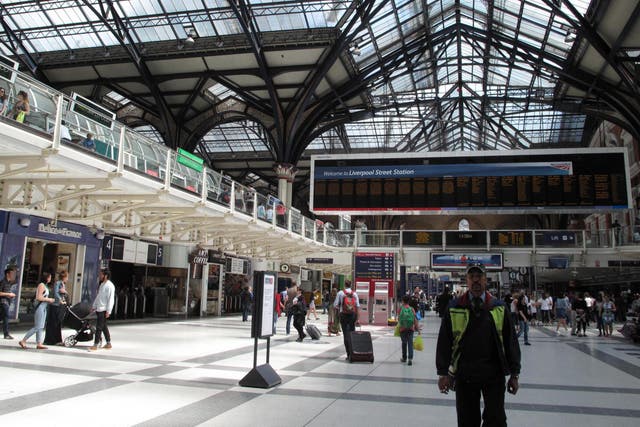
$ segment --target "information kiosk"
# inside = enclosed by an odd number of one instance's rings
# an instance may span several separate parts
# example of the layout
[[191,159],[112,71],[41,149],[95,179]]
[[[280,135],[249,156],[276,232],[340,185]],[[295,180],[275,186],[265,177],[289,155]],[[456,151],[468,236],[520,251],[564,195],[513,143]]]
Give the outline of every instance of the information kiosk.
[[393,281],[375,281],[374,283],[373,314],[373,324],[378,325],[387,325],[390,311],[390,302],[393,295]]
[[358,297],[360,306],[358,312],[358,322],[362,325],[372,323],[371,308],[372,300],[370,297],[370,290],[371,288],[369,279],[365,281],[356,281],[355,289]]

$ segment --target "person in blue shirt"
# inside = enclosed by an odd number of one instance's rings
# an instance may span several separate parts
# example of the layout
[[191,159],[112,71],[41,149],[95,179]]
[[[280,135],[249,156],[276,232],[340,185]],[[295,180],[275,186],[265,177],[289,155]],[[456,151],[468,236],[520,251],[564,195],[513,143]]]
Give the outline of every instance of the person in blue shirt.
[[87,133],[86,138],[81,141],[82,146],[93,151],[95,151],[96,145],[95,146],[95,142],[93,139],[93,134],[91,133]]

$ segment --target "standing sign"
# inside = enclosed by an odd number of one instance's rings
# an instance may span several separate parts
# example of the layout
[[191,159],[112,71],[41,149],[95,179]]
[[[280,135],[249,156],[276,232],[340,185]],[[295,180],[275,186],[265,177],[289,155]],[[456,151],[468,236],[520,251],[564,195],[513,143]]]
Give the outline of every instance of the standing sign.
[[[270,388],[281,383],[281,379],[269,364],[270,346],[270,338],[273,334],[273,319],[275,296],[276,273],[270,272],[266,272],[256,271],[254,274],[254,305],[252,315],[251,335],[254,340],[254,348],[253,369],[248,373],[239,381],[239,385],[245,387],[266,388]],[[267,338],[266,363],[261,365],[257,366],[258,342],[259,338]]]
[[252,319],[252,337],[257,336],[264,339],[273,335],[273,319],[275,295],[275,289],[276,277],[274,273],[264,273],[262,276],[262,283],[258,283],[255,290],[254,307],[256,313]]

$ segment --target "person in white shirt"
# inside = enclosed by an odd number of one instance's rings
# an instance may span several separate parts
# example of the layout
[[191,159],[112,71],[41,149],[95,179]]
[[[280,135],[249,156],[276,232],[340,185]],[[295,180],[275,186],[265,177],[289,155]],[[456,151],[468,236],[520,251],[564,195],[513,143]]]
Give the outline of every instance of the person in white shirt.
[[542,321],[544,325],[549,324],[551,319],[550,314],[553,304],[553,300],[549,295],[545,293],[542,298],[538,301],[540,304],[540,309],[542,316]]
[[587,306],[586,319],[586,326],[588,327],[593,315],[594,309],[595,298],[591,297],[589,293],[585,291],[584,298]]
[[110,271],[107,269],[101,269],[99,275],[100,285],[96,296],[92,306],[92,311],[96,312],[97,319],[96,324],[96,330],[94,338],[94,345],[88,349],[91,351],[96,351],[103,333],[107,343],[101,348],[108,349],[112,349],[110,333],[107,324],[107,320],[110,316],[115,302],[115,286],[110,280]]

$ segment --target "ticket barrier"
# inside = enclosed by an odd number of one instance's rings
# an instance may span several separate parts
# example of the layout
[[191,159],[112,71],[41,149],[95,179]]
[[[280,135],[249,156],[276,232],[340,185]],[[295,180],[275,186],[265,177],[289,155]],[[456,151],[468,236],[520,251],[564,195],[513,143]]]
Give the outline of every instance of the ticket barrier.
[[367,281],[356,281],[356,285],[355,289],[358,297],[360,306],[358,312],[358,321],[360,325],[370,324],[372,322],[371,311],[371,298],[369,297],[370,287],[370,283]]
[[374,295],[372,303],[373,307],[373,324],[378,325],[387,325],[390,311],[389,310],[389,305],[390,299],[389,297],[390,287],[393,287],[392,282],[386,281],[375,281]]

